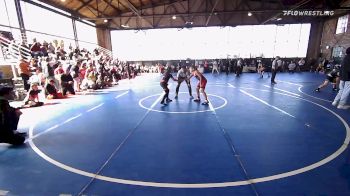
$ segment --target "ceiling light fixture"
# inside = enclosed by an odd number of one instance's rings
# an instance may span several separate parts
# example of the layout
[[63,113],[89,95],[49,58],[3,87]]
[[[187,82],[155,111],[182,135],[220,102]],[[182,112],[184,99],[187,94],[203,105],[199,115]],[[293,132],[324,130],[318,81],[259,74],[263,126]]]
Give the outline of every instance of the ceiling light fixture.
[[177,18],[176,15],[173,15],[172,18],[174,20]]
[[104,19],[103,22],[106,23],[109,21],[106,19]]
[[121,27],[125,28],[129,28],[129,25],[125,24],[127,25],[121,25]]
[[252,16],[252,13],[250,12],[248,12],[248,16]]
[[279,21],[283,19],[282,18],[278,18],[275,20]]

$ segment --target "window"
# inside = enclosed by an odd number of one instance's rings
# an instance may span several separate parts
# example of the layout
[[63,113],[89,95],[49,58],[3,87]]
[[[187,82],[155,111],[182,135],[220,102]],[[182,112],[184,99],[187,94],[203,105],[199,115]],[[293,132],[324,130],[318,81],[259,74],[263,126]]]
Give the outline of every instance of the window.
[[348,21],[349,15],[345,15],[345,16],[340,17],[339,16],[336,30],[336,34],[345,33],[347,31]]
[[342,57],[342,55],[343,47],[339,46],[335,46],[337,47],[334,47],[332,53],[332,57]]
[[0,24],[12,27],[19,27],[17,16],[17,14],[15,4],[13,0],[0,0]]
[[[70,18],[54,13],[50,11],[22,1],[21,4],[22,12],[24,19],[26,29],[33,31],[44,32],[48,34],[61,36],[70,39],[74,40],[74,36],[72,24],[72,20]],[[44,38],[39,34],[36,38],[40,42],[44,41]],[[30,44],[32,40],[28,39],[28,41]],[[46,41],[50,42],[53,40],[45,40]]]
[[305,57],[307,49],[311,24],[287,24],[283,26],[266,25],[227,27],[223,28],[215,27],[198,28],[194,27],[190,30],[186,28],[181,30],[175,29],[155,29],[136,32],[131,30],[120,30],[111,32],[113,51],[119,59],[134,61],[141,60],[171,60],[187,58],[196,59],[204,59],[225,58],[229,55],[232,57],[236,56],[244,58],[257,57],[262,55],[267,58],[271,58],[277,55],[284,57]]

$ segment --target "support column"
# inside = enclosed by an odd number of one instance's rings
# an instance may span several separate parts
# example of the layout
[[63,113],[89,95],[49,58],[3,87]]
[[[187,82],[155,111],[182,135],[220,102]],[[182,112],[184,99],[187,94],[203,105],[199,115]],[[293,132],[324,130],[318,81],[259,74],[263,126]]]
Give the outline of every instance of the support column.
[[318,21],[316,21],[312,23],[311,22],[311,27],[310,32],[308,46],[306,58],[309,66],[310,64],[311,63],[317,63],[317,61],[321,54],[321,42],[324,24],[324,21],[322,20]]
[[111,34],[109,29],[96,27],[97,36],[98,44],[98,45],[111,51],[112,51]]
[[16,9],[17,16],[19,24],[22,40],[26,45],[27,43],[27,39],[25,27],[22,13],[21,9],[20,0],[14,0]]
[[72,25],[74,34],[75,46],[78,47],[79,47],[79,42],[78,41],[79,39],[78,38],[76,24],[76,20],[74,19],[72,19]]

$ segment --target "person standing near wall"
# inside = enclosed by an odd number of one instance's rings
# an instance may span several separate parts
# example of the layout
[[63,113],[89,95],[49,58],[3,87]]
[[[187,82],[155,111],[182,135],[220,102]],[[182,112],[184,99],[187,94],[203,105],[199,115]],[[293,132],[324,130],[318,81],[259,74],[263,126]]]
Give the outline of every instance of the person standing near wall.
[[296,70],[299,72],[300,72],[304,69],[305,61],[302,57],[298,62]]
[[340,69],[340,77],[339,90],[337,94],[337,95],[332,103],[333,106],[337,106],[338,109],[349,109],[350,107],[350,105],[346,105],[347,102],[349,97],[350,89],[350,47],[346,49],[346,55],[342,61]]
[[279,69],[282,65],[282,61],[281,61],[279,56],[276,56],[275,60],[272,62],[271,73],[272,71],[271,84],[278,84],[275,82],[275,78],[277,73]]
[[217,60],[214,60],[213,63],[212,73],[213,75],[215,70],[216,71],[218,75],[219,74],[220,74],[219,68]]

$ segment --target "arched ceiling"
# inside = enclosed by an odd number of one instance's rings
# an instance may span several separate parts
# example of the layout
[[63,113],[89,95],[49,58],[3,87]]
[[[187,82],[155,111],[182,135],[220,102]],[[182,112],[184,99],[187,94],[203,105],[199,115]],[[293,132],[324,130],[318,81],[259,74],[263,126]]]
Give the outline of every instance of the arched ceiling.
[[[99,26],[112,29],[141,29],[164,28],[175,28],[217,26],[255,25],[262,24],[294,23],[311,22],[314,20],[321,20],[325,18],[320,16],[285,16],[283,11],[288,10],[317,10],[322,11],[329,10],[334,11],[336,16],[349,12],[350,4],[350,0],[39,0],[42,2],[71,13],[74,17],[90,21]],[[252,15],[248,16],[249,11]],[[172,18],[176,15],[176,19]],[[29,2],[29,0],[24,1]]]

